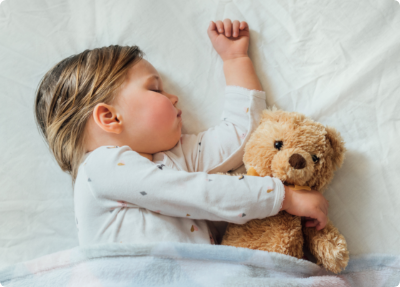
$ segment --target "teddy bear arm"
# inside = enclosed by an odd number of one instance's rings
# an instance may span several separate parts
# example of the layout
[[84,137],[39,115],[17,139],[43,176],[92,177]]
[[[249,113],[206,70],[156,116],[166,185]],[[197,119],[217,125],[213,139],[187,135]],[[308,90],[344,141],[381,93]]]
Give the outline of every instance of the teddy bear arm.
[[328,223],[323,229],[318,231],[315,227],[307,227],[303,226],[303,232],[310,251],[315,257],[318,265],[322,265],[325,269],[330,271],[336,274],[342,271],[347,266],[349,259],[349,253],[347,249],[347,245],[346,241],[344,237],[333,224],[328,218]]
[[303,257],[303,237],[301,227],[301,222],[300,218],[289,214],[285,212],[280,212],[276,215],[262,219],[255,219],[241,225],[229,223],[223,238],[221,245],[227,245],[232,246],[279,253],[296,257],[300,259]]

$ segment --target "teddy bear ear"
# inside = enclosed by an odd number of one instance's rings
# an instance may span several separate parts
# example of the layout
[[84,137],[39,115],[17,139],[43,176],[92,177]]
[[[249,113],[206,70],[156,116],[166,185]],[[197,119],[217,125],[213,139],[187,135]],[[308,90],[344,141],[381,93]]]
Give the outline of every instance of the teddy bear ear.
[[263,122],[270,120],[274,120],[276,121],[279,116],[280,113],[278,112],[281,111],[274,106],[271,107],[266,109],[262,111],[260,122],[260,123]]
[[340,168],[344,160],[344,157],[346,150],[343,139],[338,131],[334,128],[330,127],[326,127],[327,135],[326,133],[326,138],[329,142],[332,149],[332,161],[335,167],[335,169]]

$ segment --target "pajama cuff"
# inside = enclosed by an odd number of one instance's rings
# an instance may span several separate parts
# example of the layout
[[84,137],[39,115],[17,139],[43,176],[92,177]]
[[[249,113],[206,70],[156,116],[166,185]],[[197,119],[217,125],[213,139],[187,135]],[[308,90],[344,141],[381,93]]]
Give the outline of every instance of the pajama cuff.
[[252,95],[255,97],[257,97],[266,100],[266,95],[265,91],[254,90],[250,90],[246,88],[238,86],[234,86],[230,85],[225,87],[225,92],[226,94],[233,93],[245,95],[250,96],[248,95]]
[[274,189],[276,193],[275,202],[274,201],[274,206],[270,215],[268,216],[273,216],[279,213],[279,212],[282,207],[285,196],[285,189],[283,184],[280,180],[276,178],[272,178],[275,184],[275,188]]

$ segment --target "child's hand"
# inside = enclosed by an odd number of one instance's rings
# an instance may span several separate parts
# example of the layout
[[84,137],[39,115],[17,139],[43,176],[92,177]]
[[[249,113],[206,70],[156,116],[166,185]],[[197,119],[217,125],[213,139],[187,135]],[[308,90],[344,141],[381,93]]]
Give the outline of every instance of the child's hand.
[[281,209],[291,214],[304,217],[309,217],[307,218],[312,220],[306,222],[306,227],[316,227],[317,230],[321,230],[326,226],[327,222],[327,217],[329,204],[322,194],[314,190],[309,191],[305,190],[295,190],[290,188],[289,186],[285,186],[285,198]]
[[232,24],[230,19],[226,19],[222,22],[223,21],[210,22],[207,32],[210,39],[214,48],[221,57],[223,61],[234,59],[240,57],[248,57],[247,53],[249,44],[250,34],[248,24],[244,21],[240,22],[236,19]]

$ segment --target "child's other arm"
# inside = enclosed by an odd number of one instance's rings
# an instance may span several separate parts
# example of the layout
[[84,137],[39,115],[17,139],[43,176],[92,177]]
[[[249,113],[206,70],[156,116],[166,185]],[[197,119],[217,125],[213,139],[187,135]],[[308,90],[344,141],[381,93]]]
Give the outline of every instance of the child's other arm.
[[248,24],[244,21],[240,23],[236,19],[232,24],[230,19],[225,19],[223,23],[222,21],[211,22],[208,29],[208,34],[212,43],[214,48],[221,57],[223,61],[223,67],[227,86],[231,85],[243,87],[252,90],[262,90],[262,88],[252,62],[248,55],[248,50],[250,35]]
[[[226,77],[226,81],[224,110],[221,118],[222,122],[218,125],[196,135],[187,134],[183,134],[181,140],[182,149],[184,154],[189,171],[194,172],[203,171],[209,173],[224,172],[237,168],[243,164],[242,160],[244,153],[244,147],[248,140],[250,135],[255,129],[258,126],[261,112],[266,108],[266,97],[265,93],[262,89],[251,60],[247,55],[248,44],[249,40],[249,30],[246,22],[240,23],[234,20],[233,27],[230,27],[230,20],[225,20],[225,29],[221,32],[226,32],[230,29],[238,35],[235,39],[229,39],[222,33],[218,35],[215,24],[212,21],[208,29],[208,34],[214,47],[224,61],[224,72]],[[217,25],[220,25],[221,21],[217,21]]]

